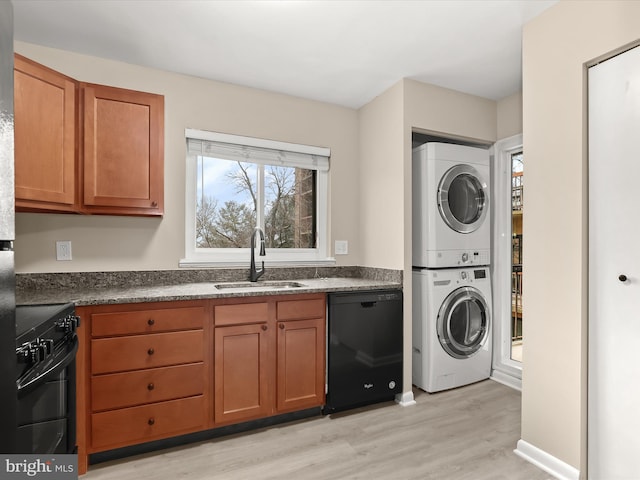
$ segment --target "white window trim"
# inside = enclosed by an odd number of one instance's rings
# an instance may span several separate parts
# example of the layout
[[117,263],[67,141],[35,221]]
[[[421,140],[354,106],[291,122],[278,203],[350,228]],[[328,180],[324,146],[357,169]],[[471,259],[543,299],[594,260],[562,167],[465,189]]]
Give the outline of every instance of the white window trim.
[[511,154],[523,151],[523,135],[519,134],[499,141],[494,145],[493,180],[494,189],[493,200],[494,236],[492,261],[493,267],[493,306],[494,318],[493,367],[495,379],[521,390],[522,368],[522,363],[511,359],[511,265],[512,238],[511,187],[512,183],[511,174]]
[[[186,152],[185,207],[185,258],[180,260],[179,266],[189,268],[218,267],[245,267],[249,265],[250,253],[249,245],[245,248],[212,249],[208,252],[195,248],[196,182],[197,174],[196,161],[197,155]],[[330,257],[328,237],[329,173],[325,170],[317,170],[317,247],[313,249],[266,249],[266,257],[257,257],[256,261],[264,261],[266,266],[323,265],[335,265],[335,259]],[[185,129],[185,138],[206,140],[301,153],[329,157],[331,149],[269,140],[191,129]]]

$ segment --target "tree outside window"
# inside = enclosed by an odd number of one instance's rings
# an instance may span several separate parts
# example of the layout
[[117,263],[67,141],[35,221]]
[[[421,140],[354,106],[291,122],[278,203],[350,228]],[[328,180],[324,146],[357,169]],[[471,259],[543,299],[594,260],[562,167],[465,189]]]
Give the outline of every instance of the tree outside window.
[[[197,156],[197,178],[196,233],[196,248],[243,248],[249,246],[252,233],[257,226],[264,228],[266,248],[283,249],[316,248],[316,171],[293,167],[259,164],[227,160],[203,156]],[[263,225],[258,225],[258,212],[263,212]],[[258,179],[261,175],[265,178],[262,187]]]

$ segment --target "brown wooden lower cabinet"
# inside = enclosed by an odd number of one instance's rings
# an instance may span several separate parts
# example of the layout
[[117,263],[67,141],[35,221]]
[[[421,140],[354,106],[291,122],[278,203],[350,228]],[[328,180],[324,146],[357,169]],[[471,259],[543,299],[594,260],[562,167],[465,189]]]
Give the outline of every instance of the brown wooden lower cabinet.
[[325,318],[278,322],[277,339],[277,411],[281,413],[309,408],[324,404],[325,398]]
[[214,398],[215,424],[235,423],[268,416],[271,412],[269,383],[272,372],[269,366],[268,349],[269,342],[268,327],[266,323],[219,327],[215,327],[214,366],[215,394]]
[[78,356],[78,456],[79,473],[86,473],[90,454],[285,413],[322,406],[325,400],[325,294],[320,294],[292,295],[77,307],[82,323],[79,333],[81,344]]

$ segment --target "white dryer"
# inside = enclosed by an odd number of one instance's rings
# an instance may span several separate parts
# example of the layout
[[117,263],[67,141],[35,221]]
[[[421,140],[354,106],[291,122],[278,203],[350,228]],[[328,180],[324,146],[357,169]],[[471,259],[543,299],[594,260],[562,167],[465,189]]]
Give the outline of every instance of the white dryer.
[[436,392],[469,384],[488,378],[491,370],[491,295],[490,272],[488,267],[475,267],[471,268],[441,269],[414,269],[412,275],[413,284],[412,307],[413,329],[412,352],[412,380],[414,385],[428,392]]
[[489,205],[490,181],[490,157],[488,149],[445,143],[429,142],[413,149],[412,187],[413,191],[413,266],[435,268],[462,267],[472,265],[489,265],[491,237]]

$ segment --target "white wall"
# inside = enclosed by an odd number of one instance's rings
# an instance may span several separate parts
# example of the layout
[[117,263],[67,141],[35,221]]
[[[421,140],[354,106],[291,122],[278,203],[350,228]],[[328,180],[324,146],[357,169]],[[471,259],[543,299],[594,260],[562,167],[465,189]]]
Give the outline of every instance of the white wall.
[[404,121],[406,127],[427,133],[439,134],[444,136],[490,143],[496,142],[497,114],[495,101],[428,84],[406,79],[404,83],[405,87],[405,114]]
[[522,92],[517,93],[502,99],[497,102],[497,140],[508,138],[522,133]]
[[404,188],[403,129],[403,82],[399,82],[360,109],[359,116],[360,168],[358,174],[361,187],[359,228],[362,236],[362,258],[365,265],[383,268],[402,269],[404,265],[404,221],[403,214],[405,209],[403,196]]
[[523,131],[527,170],[527,192],[524,222],[526,242],[523,252],[524,297],[526,312],[522,404],[522,439],[584,473],[586,469],[587,275],[587,186],[586,73],[585,64],[640,38],[640,2],[606,0],[585,2],[561,1],[525,26],[523,40]]
[[[339,265],[361,265],[359,219],[358,115],[355,110],[324,103],[192,77],[16,42],[15,51],[78,80],[157,93],[165,96],[165,214],[163,218],[88,216],[25,213],[17,215],[16,268],[17,273],[39,272],[145,270],[177,269],[179,260],[184,256],[185,148],[184,131],[187,127],[331,148],[330,193],[330,247],[333,254],[333,239],[349,240],[349,255],[336,257]],[[55,240],[71,240],[74,260],[70,262],[56,262],[55,257]]]

